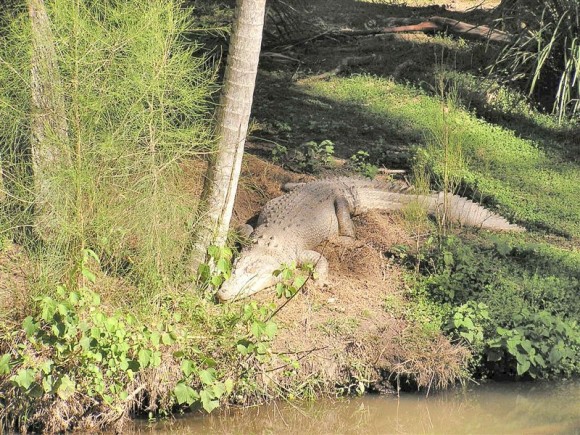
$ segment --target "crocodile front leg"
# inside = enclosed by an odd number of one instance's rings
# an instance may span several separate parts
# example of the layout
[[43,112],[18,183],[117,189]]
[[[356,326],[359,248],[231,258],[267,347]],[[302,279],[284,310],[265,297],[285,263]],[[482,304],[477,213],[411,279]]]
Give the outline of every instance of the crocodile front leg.
[[351,217],[351,210],[348,201],[343,197],[337,197],[334,203],[338,224],[339,236],[345,236],[353,238],[355,237],[355,231],[354,224]]

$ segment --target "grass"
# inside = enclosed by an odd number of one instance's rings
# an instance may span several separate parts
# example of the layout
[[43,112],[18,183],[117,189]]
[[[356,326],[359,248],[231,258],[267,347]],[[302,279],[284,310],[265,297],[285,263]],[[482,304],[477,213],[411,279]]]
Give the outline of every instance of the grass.
[[[467,171],[464,177],[465,185],[489,204],[495,205],[502,213],[531,228],[542,229],[556,234],[574,238],[580,237],[580,203],[577,199],[577,187],[580,183],[580,169],[576,163],[563,161],[557,152],[552,152],[544,143],[518,137],[512,130],[485,122],[464,109],[453,113],[449,120],[452,129],[460,130],[462,142],[467,159]],[[422,90],[396,83],[388,79],[365,75],[346,77],[323,82],[311,82],[304,85],[312,96],[322,97],[348,105],[356,112],[363,112],[379,125],[387,125],[388,131],[399,131],[399,140],[406,140],[420,146],[425,144],[442,115],[442,104],[439,98],[428,95]]]
[[[527,233],[515,235],[465,234],[460,239],[441,237],[439,244],[426,244],[417,251],[423,253],[414,260],[415,272],[422,272],[409,295],[411,312],[421,316],[423,306],[430,313],[440,313],[444,316],[426,323],[436,329],[446,328],[445,313],[452,314],[466,309],[467,304],[478,304],[490,313],[491,324],[478,330],[485,344],[474,352],[483,361],[473,369],[478,376],[494,376],[499,375],[540,377],[568,376],[580,370],[575,362],[580,338],[576,321],[580,308],[576,301],[579,282],[580,203],[577,199],[577,187],[580,182],[580,169],[564,145],[573,143],[573,122],[561,127],[554,117],[540,114],[523,103],[515,94],[499,88],[499,106],[506,119],[516,120],[514,127],[535,126],[523,137],[505,125],[492,124],[457,104],[469,97],[468,86],[457,86],[465,77],[457,73],[451,81],[448,74],[440,74],[437,96],[415,86],[368,74],[334,78],[328,81],[305,80],[300,85],[305,93],[350,110],[353,116],[392,133],[391,140],[414,143],[416,170],[427,162],[433,175],[432,188],[440,190],[445,181],[448,158],[443,158],[442,151],[445,144],[451,144],[453,152],[461,154],[461,164],[450,167],[453,176],[460,178],[459,193],[469,196],[526,227]],[[478,105],[483,112],[495,109]],[[520,340],[525,348],[512,345]],[[466,334],[472,339],[475,328]]]

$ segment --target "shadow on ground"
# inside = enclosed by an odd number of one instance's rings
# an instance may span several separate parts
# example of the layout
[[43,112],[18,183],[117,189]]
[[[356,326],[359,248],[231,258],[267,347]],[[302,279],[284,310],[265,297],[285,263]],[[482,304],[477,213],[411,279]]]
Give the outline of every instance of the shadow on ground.
[[[374,161],[392,168],[406,168],[414,145],[423,141],[423,132],[402,128],[396,120],[374,116],[359,105],[347,105],[309,94],[295,84],[299,79],[321,79],[332,74],[344,59],[353,58],[365,59],[359,64],[343,68],[338,75],[366,74],[390,78],[398,82],[418,87],[432,94],[440,94],[449,83],[440,83],[437,72],[442,70],[456,72],[467,78],[471,84],[469,88],[457,84],[458,95],[463,105],[485,120],[514,131],[516,135],[536,142],[547,151],[565,161],[579,161],[580,147],[571,129],[547,124],[545,118],[515,112],[509,113],[502,107],[493,104],[497,89],[492,89],[484,80],[488,75],[486,70],[501,47],[488,44],[484,41],[467,42],[457,38],[443,35],[408,34],[358,37],[324,38],[296,44],[288,44],[265,50],[261,63],[252,116],[258,121],[255,138],[292,148],[311,140],[319,142],[328,139],[334,142],[337,156],[346,159],[359,150],[367,150]],[[305,19],[292,27],[292,20],[286,30],[298,32],[302,41],[310,35],[318,35],[325,29],[347,28],[361,30],[389,25],[393,18],[407,18],[415,21],[435,15],[458,19],[472,23],[488,23],[494,19],[494,10],[478,8],[464,11],[450,11],[440,6],[415,7],[348,0],[318,2],[306,7]]]

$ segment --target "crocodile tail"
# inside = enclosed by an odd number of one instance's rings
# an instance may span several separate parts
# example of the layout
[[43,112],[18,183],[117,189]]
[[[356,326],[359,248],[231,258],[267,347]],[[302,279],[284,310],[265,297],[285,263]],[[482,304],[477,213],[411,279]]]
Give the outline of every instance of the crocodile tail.
[[522,227],[511,223],[501,216],[466,198],[458,195],[449,194],[445,195],[443,192],[429,196],[428,207],[430,214],[445,212],[447,220],[464,225],[493,230],[512,231],[521,232],[526,230]]

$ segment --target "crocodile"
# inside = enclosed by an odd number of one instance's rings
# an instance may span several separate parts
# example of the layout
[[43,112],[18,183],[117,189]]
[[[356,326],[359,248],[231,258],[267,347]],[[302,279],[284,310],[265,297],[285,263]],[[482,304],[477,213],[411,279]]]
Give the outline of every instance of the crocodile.
[[328,273],[328,263],[322,254],[313,250],[322,243],[337,236],[355,238],[355,231],[352,216],[374,209],[390,211],[399,210],[413,201],[420,204],[433,216],[446,204],[445,211],[447,220],[461,224],[493,230],[520,231],[526,230],[466,198],[442,192],[423,195],[414,193],[411,187],[392,182],[387,184],[351,177],[337,177],[305,183],[290,183],[283,186],[287,193],[268,202],[258,217],[256,228],[247,228],[251,243],[243,248],[234,264],[231,276],[216,293],[221,302],[246,297],[275,285],[279,281],[273,274],[281,265],[293,262],[314,264],[321,283],[326,280]]

